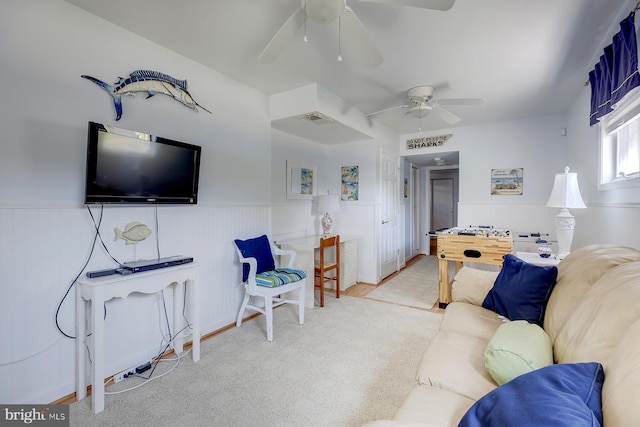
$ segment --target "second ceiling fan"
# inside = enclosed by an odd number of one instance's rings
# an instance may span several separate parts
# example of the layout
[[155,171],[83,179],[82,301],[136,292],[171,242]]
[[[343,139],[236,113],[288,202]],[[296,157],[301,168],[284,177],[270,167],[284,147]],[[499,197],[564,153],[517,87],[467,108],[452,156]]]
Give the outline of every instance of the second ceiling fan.
[[[305,29],[304,41],[307,42],[306,29],[307,18],[319,23],[325,23],[338,22],[339,37],[338,56],[338,61],[342,60],[340,49],[340,41],[343,31],[350,43],[354,43],[359,51],[366,66],[375,67],[383,62],[382,56],[370,38],[364,26],[350,7],[346,5],[346,0],[301,0],[301,6],[288,18],[268,44],[258,58],[260,63],[270,63],[274,62],[286,45],[293,39],[300,28],[304,25]],[[450,9],[456,0],[358,0],[365,2],[382,3],[392,5],[410,6],[445,11]]]
[[407,109],[405,115],[411,115],[416,118],[421,119],[431,114],[450,124],[457,124],[461,119],[456,115],[441,107],[444,106],[481,106],[486,105],[487,101],[483,98],[463,98],[433,99],[434,88],[431,86],[418,86],[407,90],[408,103],[369,113],[365,115],[367,117],[398,109]]

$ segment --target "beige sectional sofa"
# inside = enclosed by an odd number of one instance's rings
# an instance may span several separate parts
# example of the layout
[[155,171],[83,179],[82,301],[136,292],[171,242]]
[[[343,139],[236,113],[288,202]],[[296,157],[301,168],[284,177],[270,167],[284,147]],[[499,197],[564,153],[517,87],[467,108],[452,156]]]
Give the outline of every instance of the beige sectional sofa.
[[[601,392],[602,423],[608,427],[640,426],[640,251],[631,248],[609,245],[593,245],[574,251],[558,265],[558,274],[544,313],[544,329],[552,346],[554,365],[599,362],[604,368],[604,381]],[[447,306],[438,334],[430,344],[417,371],[417,384],[391,420],[372,421],[366,427],[419,426],[456,426],[471,407],[484,396],[498,390],[498,386],[485,367],[485,350],[500,326],[510,321],[481,306],[493,286],[498,273],[463,267],[455,277],[453,285],[453,302]],[[557,411],[557,419],[562,419],[563,409]],[[514,396],[516,400],[528,397]]]

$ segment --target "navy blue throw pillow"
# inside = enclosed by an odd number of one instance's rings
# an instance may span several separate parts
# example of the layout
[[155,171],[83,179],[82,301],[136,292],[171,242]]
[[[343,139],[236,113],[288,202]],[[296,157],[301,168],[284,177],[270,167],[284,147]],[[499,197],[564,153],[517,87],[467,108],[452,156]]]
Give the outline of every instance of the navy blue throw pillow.
[[[257,274],[275,269],[275,265],[269,241],[266,235],[264,235],[252,239],[242,240],[235,239],[234,242],[240,251],[243,257],[248,258],[256,258],[257,264]],[[245,263],[243,265],[243,283],[247,280],[249,272],[249,264]]]
[[480,399],[469,409],[460,422],[458,427],[530,427],[601,426],[603,421],[601,393],[604,380],[604,370],[599,362],[572,364],[558,364],[549,366],[521,375],[497,388]]
[[483,302],[482,306],[512,320],[524,320],[542,326],[547,303],[556,280],[558,271],[556,266],[538,266],[526,262],[508,253],[504,258],[502,268],[497,277],[492,288]]

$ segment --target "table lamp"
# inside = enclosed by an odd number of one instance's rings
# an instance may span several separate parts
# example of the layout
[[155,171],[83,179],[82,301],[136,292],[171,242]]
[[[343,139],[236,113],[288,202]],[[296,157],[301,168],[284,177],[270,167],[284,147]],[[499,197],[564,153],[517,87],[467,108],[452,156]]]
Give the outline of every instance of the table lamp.
[[337,195],[331,195],[327,194],[318,196],[318,203],[317,212],[320,213],[325,212],[321,220],[321,224],[323,229],[323,233],[322,237],[326,238],[331,236],[331,227],[333,222],[330,214],[340,212],[340,208],[339,199]]
[[569,254],[573,237],[575,225],[575,220],[568,209],[571,208],[586,208],[580,193],[576,173],[569,173],[569,167],[565,167],[564,173],[559,173],[555,175],[554,185],[550,196],[546,206],[549,207],[561,208],[560,213],[555,217],[556,233],[558,244],[558,251],[557,258],[562,259]]

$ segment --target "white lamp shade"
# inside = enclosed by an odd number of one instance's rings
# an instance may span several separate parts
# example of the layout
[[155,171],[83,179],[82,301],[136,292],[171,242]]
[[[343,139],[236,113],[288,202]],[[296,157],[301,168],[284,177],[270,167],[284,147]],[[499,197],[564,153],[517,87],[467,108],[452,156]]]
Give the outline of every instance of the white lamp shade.
[[555,175],[554,185],[546,207],[565,208],[586,208],[579,189],[576,173],[568,173],[569,169],[567,166],[564,173],[559,173]]
[[340,212],[340,206],[339,199],[338,195],[318,195],[318,201],[317,212],[321,214],[324,213],[333,213]]

